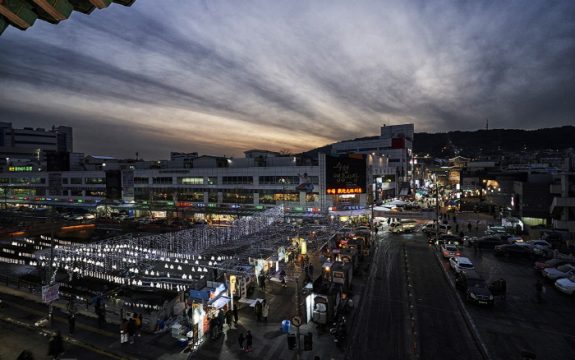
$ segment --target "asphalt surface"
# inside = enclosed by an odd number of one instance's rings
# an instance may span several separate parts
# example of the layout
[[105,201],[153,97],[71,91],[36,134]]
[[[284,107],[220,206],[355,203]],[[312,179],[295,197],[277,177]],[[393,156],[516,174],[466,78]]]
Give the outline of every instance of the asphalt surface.
[[452,289],[435,257],[434,249],[427,244],[427,238],[420,233],[400,235],[404,243],[410,265],[412,282],[414,290],[418,329],[419,359],[460,359],[479,360],[483,358],[457,303],[457,295]]
[[353,335],[349,342],[347,358],[352,359],[409,359],[407,324],[406,286],[404,278],[401,253],[401,243],[393,240],[384,234],[378,241],[370,268],[369,276],[355,317],[352,329]]
[[[384,232],[378,244],[359,308],[354,325],[354,332],[347,354],[349,359],[465,359],[478,360],[483,358],[476,342],[457,304],[456,293],[451,287],[434,255],[433,249],[428,246],[424,235],[420,233],[400,235],[394,235]],[[407,271],[410,277],[409,283],[414,295],[414,302],[407,298]],[[410,306],[415,309],[415,328],[411,327]],[[409,268],[405,267],[404,254],[406,254]]]

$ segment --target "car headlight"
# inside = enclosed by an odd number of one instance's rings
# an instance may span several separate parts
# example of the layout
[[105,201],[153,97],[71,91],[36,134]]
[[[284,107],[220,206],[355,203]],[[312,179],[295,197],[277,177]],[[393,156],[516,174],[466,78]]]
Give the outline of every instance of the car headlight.
[[476,299],[477,297],[474,293],[470,293],[471,298]]

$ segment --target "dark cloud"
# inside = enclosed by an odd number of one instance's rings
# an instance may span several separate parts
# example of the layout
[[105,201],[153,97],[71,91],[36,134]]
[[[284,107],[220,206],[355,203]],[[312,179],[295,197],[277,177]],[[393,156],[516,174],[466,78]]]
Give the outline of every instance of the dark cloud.
[[304,1],[276,2],[262,1],[183,2],[139,0],[130,8],[114,6],[86,17],[78,14],[56,26],[40,22],[26,32],[8,29],[0,39],[0,120],[14,122],[16,126],[45,126],[65,123],[76,128],[77,147],[87,152],[128,155],[145,143],[150,157],[165,157],[169,150],[237,154],[251,146],[278,149],[303,150],[337,140],[376,134],[383,123],[415,122],[417,131],[471,130],[482,127],[487,117],[495,127],[530,128],[571,124],[575,108],[575,6],[572,1],[423,1]]

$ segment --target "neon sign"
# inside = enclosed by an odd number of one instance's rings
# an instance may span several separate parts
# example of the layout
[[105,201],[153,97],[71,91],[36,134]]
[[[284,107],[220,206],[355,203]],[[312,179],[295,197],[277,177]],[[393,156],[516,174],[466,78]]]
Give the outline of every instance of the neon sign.
[[330,188],[326,189],[327,194],[337,195],[344,194],[359,194],[363,193],[363,189],[360,187],[355,187],[351,188]]

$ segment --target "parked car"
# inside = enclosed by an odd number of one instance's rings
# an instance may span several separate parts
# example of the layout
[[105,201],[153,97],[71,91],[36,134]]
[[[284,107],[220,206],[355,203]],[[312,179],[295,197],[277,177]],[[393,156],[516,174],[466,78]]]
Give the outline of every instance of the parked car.
[[463,270],[474,270],[474,266],[470,260],[466,257],[457,256],[455,257],[451,257],[449,260],[450,265],[453,270],[457,273],[461,272]]
[[533,247],[532,249],[534,254],[541,256],[545,256],[549,255],[549,257],[552,253],[552,245],[548,242],[544,240],[530,240],[524,243],[531,245]]
[[[434,223],[429,223],[422,226],[421,231],[428,235],[434,235],[436,232],[436,228]],[[440,234],[445,234],[451,229],[450,225],[443,224],[439,224],[439,227],[437,232]]]
[[567,278],[562,278],[555,281],[555,287],[560,291],[566,294],[571,295],[575,294],[575,275],[574,275]]
[[565,264],[555,268],[547,268],[542,271],[542,275],[547,278],[551,280],[555,280],[561,278],[565,278],[570,276],[575,275],[575,266],[571,264]]
[[535,271],[541,271],[544,269],[549,268],[553,268],[566,264],[574,264],[575,266],[575,259],[565,259],[556,258],[545,261],[541,261],[535,262],[534,267]]
[[482,236],[484,237],[474,238],[469,238],[467,242],[467,245],[471,247],[475,247],[476,246],[481,249],[493,249],[495,246],[500,245],[508,243],[500,237],[498,236]]
[[520,243],[510,244],[496,245],[494,248],[494,255],[499,256],[503,256],[526,257],[530,258],[534,256],[534,254],[532,250],[532,246],[526,244]]
[[443,244],[440,249],[442,254],[444,258],[448,258],[456,256],[460,256],[461,254],[459,250],[456,245],[450,244]]
[[457,275],[455,281],[456,288],[464,292],[466,301],[480,304],[493,305],[494,299],[490,290],[484,279],[474,270],[462,270]]

